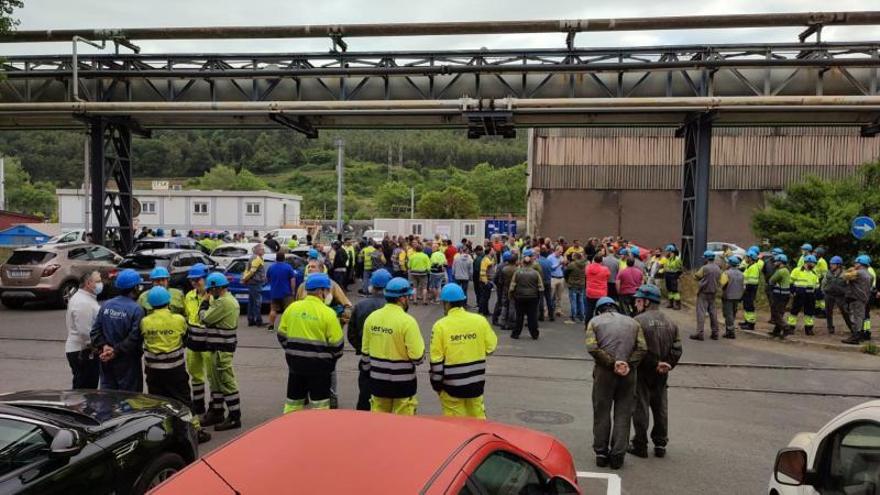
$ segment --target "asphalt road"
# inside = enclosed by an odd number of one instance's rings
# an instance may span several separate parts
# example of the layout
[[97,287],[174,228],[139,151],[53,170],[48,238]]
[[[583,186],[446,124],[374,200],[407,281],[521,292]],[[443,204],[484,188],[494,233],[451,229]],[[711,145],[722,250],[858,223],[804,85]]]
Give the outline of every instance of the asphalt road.
[[[761,493],[765,491],[776,452],[799,431],[814,431],[845,409],[879,395],[880,359],[871,356],[744,338],[733,341],[686,341],[682,365],[673,371],[670,381],[670,441],[667,459],[640,459],[628,456],[624,469],[619,471],[624,493],[641,494],[724,493]],[[497,354],[490,358],[486,397],[489,419],[529,427],[555,434],[572,450],[579,471],[604,471],[595,468],[591,446],[592,411],[590,401],[592,364],[584,348],[582,326],[558,322],[541,324],[541,339],[533,342],[526,334],[518,342],[500,330]],[[69,387],[69,372],[64,355],[64,311],[42,307],[29,307],[18,311],[0,309],[0,393],[29,389]],[[245,427],[249,428],[281,414],[287,373],[283,355],[272,332],[242,326],[235,361],[240,386]],[[356,398],[357,360],[348,348],[338,367],[341,407],[353,409]],[[422,367],[419,379],[420,414],[439,414],[439,403],[429,384],[426,365]],[[439,306],[414,306],[410,312],[419,319],[427,343],[432,323],[443,314]],[[691,312],[670,312],[686,336],[693,328]],[[238,432],[214,433],[214,440],[203,446],[203,453],[217,447]],[[602,487],[595,482],[583,481],[589,493]]]

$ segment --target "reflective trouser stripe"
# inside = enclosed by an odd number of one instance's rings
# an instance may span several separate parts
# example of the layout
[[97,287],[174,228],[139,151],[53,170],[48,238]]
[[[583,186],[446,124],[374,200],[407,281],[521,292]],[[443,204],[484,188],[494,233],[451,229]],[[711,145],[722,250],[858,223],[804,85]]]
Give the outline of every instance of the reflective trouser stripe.
[[748,323],[754,323],[757,321],[756,314],[755,312],[745,311],[744,314],[744,320]]
[[219,397],[221,405],[225,402],[226,406],[230,413],[230,416],[239,417],[240,403],[238,393],[239,390],[233,366],[233,353],[218,351],[210,352],[212,365],[210,374],[214,375],[217,386],[217,395],[215,395],[215,391],[212,387],[212,408],[216,407],[213,402]]
[[286,414],[292,412],[303,410],[305,409],[305,400],[303,399],[298,400],[286,399],[283,409],[283,413]]

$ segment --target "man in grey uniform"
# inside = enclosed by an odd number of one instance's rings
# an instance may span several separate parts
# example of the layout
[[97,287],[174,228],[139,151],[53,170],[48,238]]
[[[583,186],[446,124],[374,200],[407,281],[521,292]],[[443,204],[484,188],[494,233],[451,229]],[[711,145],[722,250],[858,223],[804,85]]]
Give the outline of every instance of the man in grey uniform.
[[719,337],[719,325],[715,302],[716,294],[720,287],[721,269],[715,262],[715,252],[707,250],[704,254],[704,264],[694,275],[699,285],[696,303],[696,332],[689,337],[694,340],[704,340],[704,324],[707,313],[710,321],[711,338],[716,341]]
[[725,322],[725,330],[724,337],[730,339],[735,339],[736,316],[739,304],[745,291],[744,273],[739,269],[742,260],[736,255],[727,258],[728,267],[721,276],[720,283],[722,291],[722,310]]
[[852,335],[848,338],[841,341],[846,344],[858,344],[865,340],[870,340],[870,333],[864,330],[864,323],[866,315],[866,310],[873,294],[874,282],[869,272],[871,258],[864,254],[858,256],[855,261],[855,266],[846,271],[843,278],[848,282],[846,297],[852,325],[851,329]]
[[[618,312],[617,302],[608,297],[602,297],[597,302],[597,315],[591,319],[586,328],[586,347],[594,360],[592,397],[593,409],[593,448],[596,455],[596,464],[600,467],[609,466],[613,469],[620,469],[623,465],[629,439],[630,424],[635,404],[636,386],[636,368],[646,352],[645,338],[641,328],[635,320]],[[611,414],[612,407],[614,411],[613,424]]]
[[633,420],[634,435],[628,452],[642,458],[648,457],[647,444],[648,440],[649,410],[653,416],[654,424],[651,434],[656,457],[664,457],[668,440],[668,415],[667,384],[668,374],[678,363],[682,354],[682,346],[679,335],[678,327],[659,311],[661,296],[660,289],[653,285],[642,285],[635,294],[635,304],[638,314],[635,318],[644,333],[648,352],[639,364],[637,376],[637,397]]

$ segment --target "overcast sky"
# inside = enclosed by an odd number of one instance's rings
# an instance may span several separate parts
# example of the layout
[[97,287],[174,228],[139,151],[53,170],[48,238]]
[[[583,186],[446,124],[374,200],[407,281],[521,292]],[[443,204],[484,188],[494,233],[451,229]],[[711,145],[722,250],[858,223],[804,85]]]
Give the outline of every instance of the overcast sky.
[[[599,2],[592,0],[308,0],[25,0],[25,7],[14,14],[21,20],[20,29],[107,28],[182,26],[322,24],[586,18],[813,11],[828,10],[870,10],[880,8],[880,0],[722,0],[623,0]],[[799,28],[780,29],[692,31],[684,32],[657,31],[626,33],[590,33],[577,35],[577,46],[626,46],[699,42],[703,43],[796,41]],[[564,45],[564,34],[541,35],[387,38],[348,38],[349,51],[398,49],[552,47]],[[330,45],[327,39],[308,40],[146,41],[137,42],[146,53],[203,51],[327,51]],[[880,26],[825,28],[823,39],[829,41],[880,40]],[[70,53],[70,43],[0,44],[0,54]]]

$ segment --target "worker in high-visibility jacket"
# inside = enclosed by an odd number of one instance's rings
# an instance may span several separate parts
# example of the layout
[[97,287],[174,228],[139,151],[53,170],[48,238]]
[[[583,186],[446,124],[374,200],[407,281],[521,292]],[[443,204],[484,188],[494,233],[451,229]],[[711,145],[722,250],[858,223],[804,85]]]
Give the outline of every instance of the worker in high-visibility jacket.
[[755,324],[757,320],[755,302],[765,261],[761,258],[759,249],[750,249],[746,257],[747,265],[743,273],[744,277],[745,290],[743,294],[743,313],[744,321],[739,324],[741,329],[751,330],[755,330]]
[[497,345],[497,336],[484,316],[465,311],[467,297],[459,285],[453,283],[443,286],[440,296],[446,315],[435,323],[432,331],[430,351],[430,374],[432,387],[438,392],[443,413],[447,416],[464,416],[485,419],[484,391],[486,364],[486,356],[494,352]]
[[416,397],[417,389],[416,367],[424,361],[425,345],[417,320],[406,312],[413,290],[408,280],[396,276],[387,283],[384,292],[386,300],[385,306],[373,312],[364,323],[361,362],[361,369],[370,372],[371,410],[375,412],[386,412],[404,415],[415,415],[418,402]]
[[677,247],[673,244],[668,244],[664,250],[666,254],[667,262],[663,264],[661,269],[667,294],[668,303],[667,307],[673,309],[681,309],[681,295],[679,289],[679,282],[683,269],[683,263],[681,258],[678,254]]
[[233,295],[227,290],[229,282],[223,274],[215,272],[206,277],[206,288],[212,297],[202,300],[199,312],[200,323],[204,328],[207,351],[211,353],[211,365],[210,373],[214,374],[213,380],[218,386],[228,413],[225,419],[214,426],[216,432],[241,428],[241,415],[239,391],[233,365],[233,358],[237,345],[237,330],[240,312],[239,304]]
[[[219,389],[219,385],[213,381],[215,375],[209,371],[212,370],[211,353],[207,352],[207,337],[199,316],[199,310],[203,300],[211,298],[205,287],[205,279],[207,275],[206,266],[200,262],[191,267],[187,274],[187,278],[192,288],[184,297],[184,303],[185,315],[189,329],[188,337],[186,341],[186,363],[190,378],[192,397],[192,409],[195,415],[201,415],[201,425],[207,427],[223,421],[223,396]],[[209,384],[211,391],[210,409],[206,411],[206,380]]]
[[[158,284],[147,292],[148,302],[152,308],[152,312],[141,320],[140,329],[143,340],[147,389],[150,394],[173,399],[190,406],[191,396],[188,373],[186,369],[184,341],[186,337],[188,327],[184,317],[169,310],[172,298],[168,290]],[[210,434],[202,430],[197,416],[193,416],[192,421],[197,431],[200,444],[211,439]]]
[[819,285],[815,292],[815,305],[816,311],[820,318],[824,317],[826,308],[825,301],[825,296],[823,291],[821,282],[829,270],[828,263],[824,257],[825,249],[820,246],[815,248],[814,255],[817,260],[814,270],[819,280]]
[[284,349],[288,370],[287,395],[283,410],[284,414],[305,409],[308,400],[312,409],[330,409],[331,376],[335,369],[337,360],[342,356],[343,346],[343,332],[335,311],[325,304],[324,300],[331,289],[331,280],[325,273],[313,273],[305,281],[306,297],[289,305],[283,314],[277,332],[277,338]]
[[[173,313],[185,316],[184,301],[184,295],[182,291],[178,289],[169,287],[170,278],[170,274],[166,268],[162,267],[155,267],[150,274],[150,280],[153,286],[160,286],[166,288],[171,296],[171,300],[168,309]],[[143,291],[137,301],[144,310],[145,314],[149,314],[153,309],[148,300],[148,291]]]
[[787,323],[789,327],[795,328],[797,324],[799,312],[804,311],[804,333],[807,335],[814,335],[813,331],[815,310],[815,292],[819,285],[819,278],[814,270],[815,265],[817,260],[814,255],[810,254],[805,256],[803,265],[794,269],[791,273],[791,282],[794,295],[790,312],[788,316]]

